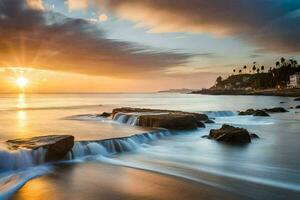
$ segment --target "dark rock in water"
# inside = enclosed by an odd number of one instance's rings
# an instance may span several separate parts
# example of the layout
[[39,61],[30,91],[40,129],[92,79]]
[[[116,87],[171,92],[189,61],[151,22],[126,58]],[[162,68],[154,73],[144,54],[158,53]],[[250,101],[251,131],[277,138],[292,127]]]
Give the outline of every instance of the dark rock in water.
[[204,122],[207,124],[211,124],[215,123],[213,120],[209,119]]
[[41,136],[29,138],[10,140],[6,142],[11,149],[25,148],[34,150],[42,147],[42,148],[46,149],[45,161],[47,162],[56,161],[63,159],[72,148],[74,144],[74,136],[68,135],[50,135],[48,136]]
[[295,99],[293,100],[295,101],[300,101],[300,97],[299,97]]
[[250,136],[252,139],[259,139],[259,136],[257,134],[253,133],[251,133]]
[[205,126],[201,121],[197,120],[194,115],[184,114],[161,114],[157,115],[143,115],[139,116],[137,122],[136,126],[151,127],[156,127],[169,129],[178,130],[184,130],[195,129],[198,127],[205,127]]
[[201,128],[205,128],[206,127],[204,123],[198,120],[197,121],[197,126]]
[[263,110],[259,110],[249,109],[248,110],[239,112],[239,115],[249,115],[258,116],[269,117],[270,115],[264,111]]
[[188,112],[178,111],[170,110],[152,109],[138,108],[122,107],[124,108],[119,108],[113,109],[112,114],[113,116],[113,118],[116,113],[151,113],[158,114],[162,113],[175,114],[187,114],[192,115],[200,121],[205,121],[209,119],[207,115],[205,114],[196,113]]
[[205,135],[200,138],[210,139],[209,135]]
[[256,110],[252,109],[249,109],[245,111],[241,111],[240,110],[239,115],[254,115],[254,114]]
[[298,105],[294,108],[299,109],[300,109],[300,105]]
[[209,138],[218,141],[225,142],[230,144],[234,144],[238,145],[247,144],[251,142],[251,138],[249,133],[246,129],[234,127],[226,124],[225,124],[219,129],[214,129],[210,130]]
[[290,109],[294,109],[294,107],[290,107]]
[[107,118],[111,116],[113,114],[110,113],[104,112],[101,114],[96,116],[98,117],[102,117]]
[[279,107],[274,107],[276,108],[264,109],[262,110],[269,113],[281,113],[288,112],[285,108]]
[[249,109],[245,111],[241,111],[240,110],[239,115],[246,115],[263,116],[267,117],[271,116],[267,113],[281,113],[288,112],[285,108],[279,107],[274,107],[276,108],[265,109],[261,110]]
[[184,112],[180,111],[166,110],[152,109],[130,108],[117,108],[112,111],[113,119],[117,113],[121,113],[129,116],[133,115],[138,116],[137,120],[135,125],[139,126],[148,127],[164,128],[176,130],[184,130],[195,129],[198,127],[205,127],[203,121],[208,120],[208,116],[204,114]]
[[280,104],[284,104],[286,102],[281,101]]
[[264,111],[262,110],[256,110],[254,114],[252,115],[255,116],[268,117],[270,117],[270,115]]

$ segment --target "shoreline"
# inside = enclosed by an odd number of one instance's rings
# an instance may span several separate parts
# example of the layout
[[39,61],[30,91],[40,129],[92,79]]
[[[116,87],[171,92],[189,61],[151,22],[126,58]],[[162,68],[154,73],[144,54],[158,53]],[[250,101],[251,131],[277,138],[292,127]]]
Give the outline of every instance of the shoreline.
[[195,91],[190,94],[197,94],[216,95],[247,95],[251,96],[255,95],[260,96],[272,96],[291,97],[300,97],[300,89],[276,89],[256,90],[252,90],[234,89],[202,89],[204,90]]

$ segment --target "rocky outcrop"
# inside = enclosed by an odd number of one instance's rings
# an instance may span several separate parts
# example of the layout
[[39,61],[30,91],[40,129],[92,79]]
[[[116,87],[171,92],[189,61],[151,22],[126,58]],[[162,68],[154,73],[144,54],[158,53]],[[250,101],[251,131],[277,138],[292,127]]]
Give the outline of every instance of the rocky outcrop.
[[263,110],[256,110],[254,114],[252,115],[255,116],[266,117],[270,117],[270,115]]
[[259,139],[259,136],[257,134],[253,133],[250,134],[251,139]]
[[41,136],[29,138],[10,140],[6,142],[8,145],[10,149],[16,149],[23,148],[30,149],[34,150],[40,148],[44,148],[46,151],[45,156],[45,160],[46,162],[57,161],[63,159],[72,148],[74,144],[74,136],[68,135],[50,135],[48,136]]
[[267,109],[263,109],[263,111],[270,113],[281,113],[288,112],[285,108],[281,107],[275,107],[273,108]]
[[128,116],[137,116],[137,121],[136,119],[135,125],[144,127],[163,128],[177,130],[184,130],[195,129],[198,127],[205,127],[204,121],[208,120],[208,116],[204,114],[184,112],[180,111],[168,110],[150,109],[136,108],[129,108],[118,108],[113,110],[112,115],[113,119],[118,114],[122,114]]
[[111,116],[112,114],[113,113],[104,112],[101,114],[97,115],[97,117],[102,117],[107,118]]
[[152,109],[139,108],[122,107],[124,108],[119,108],[113,109],[112,114],[113,118],[115,114],[120,112],[123,113],[143,113],[141,114],[150,113],[158,114],[162,113],[175,114],[180,114],[184,115],[185,114],[192,115],[199,120],[202,121],[208,120],[208,116],[205,114],[196,113],[188,112],[179,111],[171,110]]
[[217,141],[223,142],[236,145],[240,145],[247,144],[251,142],[251,137],[249,133],[246,129],[234,127],[226,124],[225,124],[219,129],[214,129],[210,130],[210,134],[207,136],[205,136],[206,138],[213,139]]
[[241,111],[240,110],[239,115],[245,115],[262,116],[267,117],[271,116],[267,113],[281,113],[288,112],[285,108],[281,107],[273,107],[275,108],[263,109],[262,110],[256,109],[258,110],[253,109],[249,109],[245,111]]
[[300,105],[298,105],[294,108],[299,109],[300,109]]
[[294,101],[300,101],[300,97],[296,98],[295,97]]
[[149,127],[156,127],[169,129],[178,130],[184,130],[195,129],[198,127],[205,127],[205,126],[202,122],[197,120],[194,115],[184,114],[163,114],[159,115],[143,115],[139,116],[137,122],[136,126]]
[[263,110],[259,110],[249,109],[245,111],[241,111],[240,110],[239,115],[243,115],[241,116],[246,115],[260,116],[265,117],[270,117],[270,115]]
[[211,119],[209,119],[204,122],[204,123],[209,124],[211,124],[216,123]]

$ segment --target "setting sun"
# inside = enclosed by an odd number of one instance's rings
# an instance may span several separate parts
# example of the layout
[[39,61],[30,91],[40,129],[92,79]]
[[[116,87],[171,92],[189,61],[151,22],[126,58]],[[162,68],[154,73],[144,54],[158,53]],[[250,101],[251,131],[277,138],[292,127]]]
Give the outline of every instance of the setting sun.
[[24,77],[20,77],[16,79],[16,82],[19,87],[23,89],[24,87],[25,89],[26,84],[27,86],[28,80]]

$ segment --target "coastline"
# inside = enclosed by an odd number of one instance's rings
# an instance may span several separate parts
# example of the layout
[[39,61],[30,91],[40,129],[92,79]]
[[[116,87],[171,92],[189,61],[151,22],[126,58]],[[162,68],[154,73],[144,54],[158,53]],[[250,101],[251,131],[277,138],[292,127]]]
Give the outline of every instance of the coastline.
[[191,94],[197,94],[216,95],[248,95],[267,96],[272,96],[291,97],[300,97],[300,89],[296,88],[298,89],[274,89],[258,90],[254,90],[234,89],[205,89],[197,91],[191,92]]

